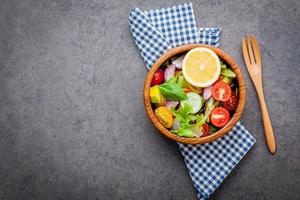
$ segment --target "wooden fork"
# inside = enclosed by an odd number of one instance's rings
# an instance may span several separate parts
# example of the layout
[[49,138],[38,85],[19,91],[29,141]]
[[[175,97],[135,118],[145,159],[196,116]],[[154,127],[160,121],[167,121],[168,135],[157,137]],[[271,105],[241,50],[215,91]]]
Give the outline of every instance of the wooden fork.
[[276,150],[275,140],[272,126],[270,118],[268,112],[264,97],[262,84],[261,57],[259,48],[258,43],[254,35],[249,36],[251,37],[247,36],[247,43],[244,37],[242,39],[242,46],[244,59],[249,73],[256,90],[259,99],[262,115],[265,132],[266,141],[269,149],[270,153],[274,154]]

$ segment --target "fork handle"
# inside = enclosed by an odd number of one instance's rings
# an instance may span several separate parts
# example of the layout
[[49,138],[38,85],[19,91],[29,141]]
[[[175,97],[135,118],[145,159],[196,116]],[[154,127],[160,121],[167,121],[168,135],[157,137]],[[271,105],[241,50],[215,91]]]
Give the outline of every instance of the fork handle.
[[265,132],[266,141],[269,149],[270,153],[273,154],[275,153],[276,149],[275,139],[271,122],[267,108],[264,97],[262,89],[257,91],[259,99],[262,115]]

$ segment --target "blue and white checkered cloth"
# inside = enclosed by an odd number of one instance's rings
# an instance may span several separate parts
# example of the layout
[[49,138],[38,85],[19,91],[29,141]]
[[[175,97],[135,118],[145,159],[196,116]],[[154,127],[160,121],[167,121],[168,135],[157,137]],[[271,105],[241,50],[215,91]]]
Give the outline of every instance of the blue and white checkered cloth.
[[[167,8],[142,12],[139,8],[134,8],[130,11],[129,24],[133,37],[148,69],[154,64],[160,56],[170,49],[177,46],[192,43],[199,43],[211,45],[218,47],[221,28],[197,28],[192,6],[191,2]],[[197,190],[199,199],[207,199],[215,190],[254,144],[255,140],[239,121],[234,128],[222,137],[215,141],[201,145],[189,145],[178,143],[181,152],[183,156],[194,186]]]

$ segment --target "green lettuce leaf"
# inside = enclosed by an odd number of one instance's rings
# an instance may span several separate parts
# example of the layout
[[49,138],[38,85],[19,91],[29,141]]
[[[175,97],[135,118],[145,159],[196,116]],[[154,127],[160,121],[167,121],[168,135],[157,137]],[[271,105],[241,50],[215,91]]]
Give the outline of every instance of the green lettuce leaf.
[[180,124],[180,128],[177,130],[172,130],[172,132],[180,136],[187,137],[192,137],[196,136],[199,132],[200,131],[200,127],[205,123],[206,119],[203,115],[199,115],[192,114],[192,113],[193,110],[191,106],[186,103],[187,104],[185,104],[177,110],[173,109],[171,110],[173,115],[174,115],[179,122]]

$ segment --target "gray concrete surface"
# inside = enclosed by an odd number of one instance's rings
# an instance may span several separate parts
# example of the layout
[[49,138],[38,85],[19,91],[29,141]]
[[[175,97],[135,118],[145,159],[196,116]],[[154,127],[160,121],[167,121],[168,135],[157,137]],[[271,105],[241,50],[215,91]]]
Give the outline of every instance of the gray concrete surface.
[[[148,120],[143,107],[142,90],[146,70],[136,48],[128,28],[127,17],[129,9],[135,6],[145,9],[153,9],[178,4],[178,2],[146,1],[78,1],[72,0],[58,1],[1,0],[0,5],[0,188],[0,200],[55,199],[73,200],[94,199],[196,199],[196,194],[176,145],[159,134]],[[300,112],[299,33],[300,5],[298,0],[279,1],[236,1],[194,1],[194,9],[199,27],[222,27],[221,48],[230,53],[241,67],[248,84],[248,99],[242,121],[257,140],[255,147],[247,155],[213,195],[211,199],[258,199],[300,199],[300,165],[299,116]],[[276,155],[271,156],[266,148],[257,98],[242,59],[241,46],[241,37],[252,32],[258,37],[262,49],[265,94],[276,135],[278,151]]]

